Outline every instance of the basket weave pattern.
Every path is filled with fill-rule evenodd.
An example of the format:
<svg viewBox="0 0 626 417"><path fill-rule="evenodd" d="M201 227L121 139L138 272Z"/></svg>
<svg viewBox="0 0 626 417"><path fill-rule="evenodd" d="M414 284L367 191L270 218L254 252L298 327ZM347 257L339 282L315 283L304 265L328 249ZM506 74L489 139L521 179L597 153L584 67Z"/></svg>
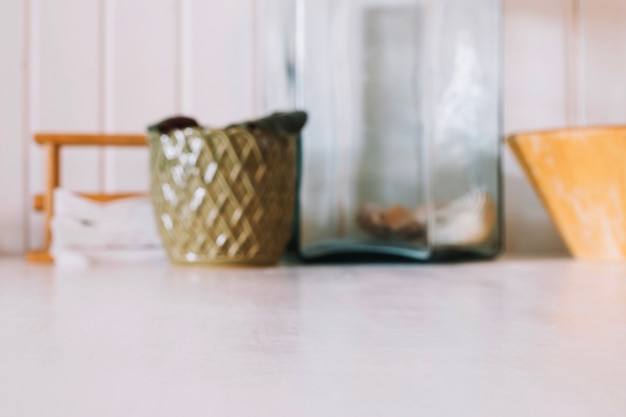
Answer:
<svg viewBox="0 0 626 417"><path fill-rule="evenodd" d="M198 128L175 130L168 134L152 133L150 138L151 150L152 194L159 231L170 260L181 263L257 263L264 264L278 262L289 238L295 195L296 155L296 141L270 134L264 131L235 127L224 130L209 130Z"/></svg>

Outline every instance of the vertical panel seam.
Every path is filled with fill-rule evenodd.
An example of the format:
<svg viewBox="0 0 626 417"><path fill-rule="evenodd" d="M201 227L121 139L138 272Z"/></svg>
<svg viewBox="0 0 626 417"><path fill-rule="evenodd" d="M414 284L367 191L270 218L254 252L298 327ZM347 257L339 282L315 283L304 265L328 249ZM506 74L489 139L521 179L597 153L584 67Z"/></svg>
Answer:
<svg viewBox="0 0 626 417"><path fill-rule="evenodd" d="M98 89L98 128L101 132L105 132L106 104L106 95L105 91L106 87L106 29L107 22L106 9L106 0L100 0L98 6L99 17L98 22L98 46L99 52ZM98 184L99 192L103 192L105 188L105 177L106 173L105 164L105 150L102 148L98 148Z"/></svg>
<svg viewBox="0 0 626 417"><path fill-rule="evenodd" d="M116 49L115 34L115 12L116 0L101 0L102 4L101 13L102 14L101 37L102 41L101 46L101 97L100 110L101 114L100 127L103 132L108 133L112 133L115 129L116 120L115 117L115 102L116 98L115 91L116 84L115 73L116 64L115 53ZM115 182L115 149L108 148L103 150L102 155L102 163L101 184L106 192L113 192L116 186Z"/></svg>
<svg viewBox="0 0 626 417"><path fill-rule="evenodd" d="M25 0L23 3L23 24L22 33L23 37L22 52L22 92L23 96L22 109L22 142L21 146L22 158L22 204L23 208L22 213L22 234L21 251L24 252L30 249L30 203L29 199L30 191L30 141L31 119L30 115L31 91L31 36L32 4L33 0Z"/></svg>
<svg viewBox="0 0 626 417"><path fill-rule="evenodd" d="M578 73L577 86L578 102L577 115L579 124L587 124L587 99L586 76L587 71L586 64L586 48L585 41L586 35L585 18L581 0L574 0L576 9L576 27L577 47L576 54Z"/></svg>
<svg viewBox="0 0 626 417"><path fill-rule="evenodd" d="M174 5L175 9L175 15L174 19L175 31L174 53L175 61L175 77L174 82L175 88L176 112L180 113L182 110L182 62L183 48L182 44L183 40L182 31L182 16L183 0L177 0Z"/></svg>
<svg viewBox="0 0 626 417"><path fill-rule="evenodd" d="M28 92L25 98L26 104L26 122L25 141L24 145L26 150L26 169L27 173L25 185L26 189L25 195L26 201L26 207L30 207L29 198L33 189L33 178L31 170L33 166L32 161L34 149L32 143L32 135L38 130L40 121L40 41L40 18L41 0L28 0L28 5L29 9L26 17L27 23L27 50L28 68L25 82ZM32 222L37 214L33 213L29 208L26 220L26 246L29 250L32 246ZM44 178L40 178L36 181L42 181Z"/></svg>
<svg viewBox="0 0 626 417"><path fill-rule="evenodd" d="M259 0L250 0L251 4L251 17L252 21L251 23L252 31L251 36L252 58L252 92L251 90L252 98L252 110L255 117L260 117L261 110L260 95L260 75L261 71L260 64L260 51L259 38L261 29L259 25L260 17L260 11Z"/></svg>
<svg viewBox="0 0 626 417"><path fill-rule="evenodd" d="M566 21L564 37L565 73L564 81L565 91L565 114L566 124L571 126L580 124L583 120L583 112L582 108L584 100L582 84L583 64L580 4L580 0L568 0L567 4Z"/></svg>
<svg viewBox="0 0 626 417"><path fill-rule="evenodd" d="M193 112L192 94L193 88L193 75L192 71L193 59L192 18L192 4L190 0L178 0L178 16L177 23L178 27L177 34L178 38L177 47L177 69L176 80L178 88L177 95L179 112L189 114Z"/></svg>

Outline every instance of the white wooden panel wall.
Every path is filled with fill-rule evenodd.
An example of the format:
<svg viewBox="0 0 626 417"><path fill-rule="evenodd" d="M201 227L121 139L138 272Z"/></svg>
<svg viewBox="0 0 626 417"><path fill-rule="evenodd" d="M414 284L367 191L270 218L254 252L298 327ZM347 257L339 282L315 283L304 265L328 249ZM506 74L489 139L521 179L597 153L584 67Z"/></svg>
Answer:
<svg viewBox="0 0 626 417"><path fill-rule="evenodd" d="M37 0L34 12L39 26L31 39L37 55L38 67L33 77L38 93L31 103L33 115L32 126L34 130L47 131L96 131L100 129L100 82L101 66L99 46L99 0ZM65 161L61 175L61 181L65 186L80 190L97 190L100 185L100 156L98 150L69 149L61 156Z"/></svg>
<svg viewBox="0 0 626 417"><path fill-rule="evenodd" d="M0 253L18 253L41 242L39 215L30 215L30 196L43 187L41 152L29 143L32 132L39 130L77 131L139 132L161 117L180 112L195 116L205 124L219 125L254 115L255 75L254 24L257 0L23 0L1 0L0 5L0 53L4 62L0 69L0 130L2 149L0 159ZM507 132L588 123L626 123L626 57L623 50L626 40L626 2L619 0L505 0L505 122ZM130 191L147 188L147 151L72 150L62 156L69 162L61 175L65 185L80 190ZM512 156L506 152L506 165L508 246L512 252L554 253L564 251L562 242Z"/></svg>
<svg viewBox="0 0 626 417"><path fill-rule="evenodd" d="M29 99L30 125L32 131L71 132L99 131L102 127L101 120L101 95L100 83L102 70L100 48L100 5L98 0L32 0L30 4L29 29L29 43L31 63L31 94ZM61 185L78 191L102 190L102 151L95 149L66 149L62 154ZM31 146L31 191L42 192L43 163L41 149ZM41 243L41 217L35 214L32 218L31 239L38 247Z"/></svg>
<svg viewBox="0 0 626 417"><path fill-rule="evenodd" d="M505 126L507 133L523 130L542 129L562 126L570 122L568 114L568 78L570 74L568 67L568 39L573 36L571 25L573 2L569 0L510 0L505 3ZM556 230L508 147L505 151L506 233L508 251L529 253L564 252L564 247Z"/></svg>
<svg viewBox="0 0 626 417"><path fill-rule="evenodd" d="M580 61L584 64L580 75L581 91L585 99L581 104L581 118L583 122L594 124L623 124L626 119L626 56L626 0L594 0L581 2L581 14L584 18L580 25Z"/></svg>
<svg viewBox="0 0 626 417"><path fill-rule="evenodd" d="M32 86L31 105L28 111L31 122L31 131L143 132L148 125L164 117L179 113L195 116L204 123L218 125L252 116L254 57L252 49L254 24L252 0L240 0L231 4L218 0L30 0L33 6L26 24L33 38L28 46L33 68L28 77ZM103 190L107 192L144 191L148 186L148 150L95 150L77 149L64 153L63 186L78 190ZM43 180L41 152L33 146L30 162L31 181L29 194L41 191ZM30 246L37 247L42 241L40 215L32 215Z"/></svg>
<svg viewBox="0 0 626 417"><path fill-rule="evenodd" d="M22 0L1 0L0 5L0 167L0 252L18 252L25 246L26 222L26 213L24 209L26 172L25 170L26 148L24 141L27 120L23 117L25 105L24 49L25 41L24 20L26 11Z"/></svg>
<svg viewBox="0 0 626 417"><path fill-rule="evenodd" d="M218 126L238 121L253 115L255 69L254 60L254 4L256 0L233 0L229 2L218 0L209 1L203 0L191 0L190 35L192 44L191 75L193 88L191 90L191 110L202 120L209 125Z"/></svg>
<svg viewBox="0 0 626 417"><path fill-rule="evenodd" d="M145 0L141 1L109 0L104 2L108 10L106 23L103 29L108 48L105 57L109 73L105 80L104 92L107 96L107 130L113 132L143 132L148 125L165 116L174 114L180 110L178 87L179 37L178 2L174 0ZM143 150L111 150L107 156L106 185L107 191L118 192L145 190L148 185L148 152Z"/></svg>

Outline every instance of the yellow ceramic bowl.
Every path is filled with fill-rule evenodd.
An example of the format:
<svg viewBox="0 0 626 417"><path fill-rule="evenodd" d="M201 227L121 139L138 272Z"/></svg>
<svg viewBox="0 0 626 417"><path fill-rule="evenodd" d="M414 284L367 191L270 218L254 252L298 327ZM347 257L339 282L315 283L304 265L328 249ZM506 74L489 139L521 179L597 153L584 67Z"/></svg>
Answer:
<svg viewBox="0 0 626 417"><path fill-rule="evenodd" d="M509 138L509 143L536 190L543 201L573 255L579 259L600 260L626 260L626 127L613 127L607 128L591 127L519 134Z"/></svg>

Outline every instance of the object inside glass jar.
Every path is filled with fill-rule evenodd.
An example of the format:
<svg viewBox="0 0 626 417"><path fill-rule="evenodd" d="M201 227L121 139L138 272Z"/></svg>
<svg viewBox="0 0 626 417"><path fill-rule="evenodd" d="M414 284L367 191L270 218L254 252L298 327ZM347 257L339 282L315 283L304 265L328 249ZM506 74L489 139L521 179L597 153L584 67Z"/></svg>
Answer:
<svg viewBox="0 0 626 417"><path fill-rule="evenodd" d="M362 230L374 238L384 240L396 240L416 242L425 242L430 239L437 246L468 246L483 243L491 236L496 224L496 205L493 198L485 191L475 190L455 200L433 205L434 215L431 220L429 217L430 210L428 204L412 209L398 204L387 209L375 203L366 203L359 208L356 214L356 222Z"/></svg>

